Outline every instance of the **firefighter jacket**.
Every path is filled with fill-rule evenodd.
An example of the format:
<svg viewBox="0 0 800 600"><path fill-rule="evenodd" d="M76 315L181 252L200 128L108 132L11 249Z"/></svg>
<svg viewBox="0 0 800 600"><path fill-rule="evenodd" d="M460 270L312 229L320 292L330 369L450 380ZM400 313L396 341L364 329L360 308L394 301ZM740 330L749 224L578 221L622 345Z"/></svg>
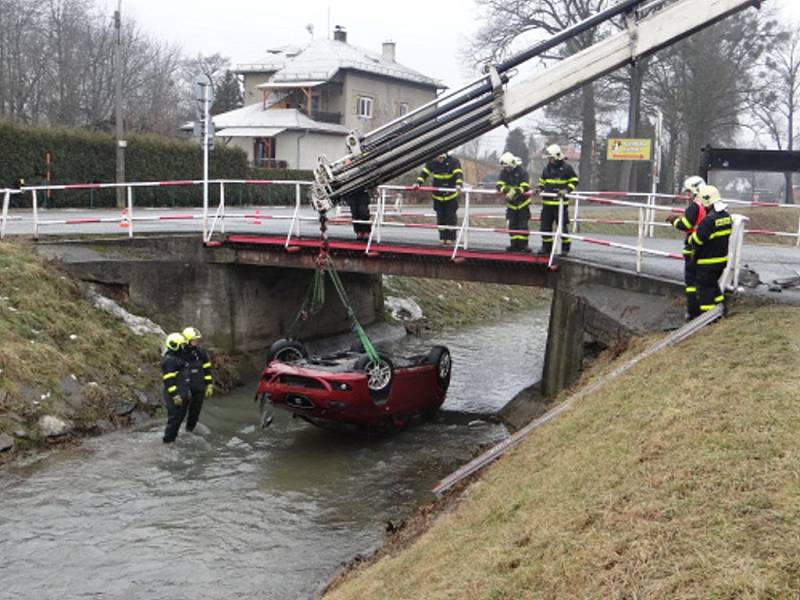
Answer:
<svg viewBox="0 0 800 600"><path fill-rule="evenodd" d="M695 200L685 209L683 216L672 223L675 228L686 233L685 244L683 251L684 257L692 254L692 248L688 238L696 231L698 225L702 222L706 215L706 208L699 202Z"/></svg>
<svg viewBox="0 0 800 600"><path fill-rule="evenodd" d="M575 190L578 184L579 180L572 166L565 161L557 161L549 162L544 168L538 184L543 193L548 193L555 194L563 190L568 194ZM543 205L559 206L563 204L569 204L569 200L550 196L544 196L542 202Z"/></svg>
<svg viewBox="0 0 800 600"><path fill-rule="evenodd" d="M419 185L423 185L428 177L431 177L433 186L441 188L453 188L463 185L463 172L459 160L452 156L448 155L444 161L432 160L426 163L416 180ZM440 201L449 201L458 197L458 192L453 192L437 191L432 194L432 199Z"/></svg>
<svg viewBox="0 0 800 600"><path fill-rule="evenodd" d="M185 354L182 350L177 351L167 350L162 357L161 366L164 387L164 391L167 397L171 398L178 395L185 400L189 398L189 363Z"/></svg>
<svg viewBox="0 0 800 600"><path fill-rule="evenodd" d="M203 391L207 385L213 385L213 377L211 371L211 362L207 351L202 347L189 344L185 350L186 359L189 364L189 376L190 386L193 391Z"/></svg>
<svg viewBox="0 0 800 600"><path fill-rule="evenodd" d="M507 208L513 210L520 210L527 207L531 204L531 198L525 194L530 190L530 186L527 173L521 166L517 166L512 169L502 169L498 177L497 184L497 190L506 195L507 203Z"/></svg>
<svg viewBox="0 0 800 600"><path fill-rule="evenodd" d="M694 252L694 262L698 268L724 268L727 263L728 248L730 236L732 232L732 218L726 210L717 211L711 208L708 213L689 237L689 242Z"/></svg>

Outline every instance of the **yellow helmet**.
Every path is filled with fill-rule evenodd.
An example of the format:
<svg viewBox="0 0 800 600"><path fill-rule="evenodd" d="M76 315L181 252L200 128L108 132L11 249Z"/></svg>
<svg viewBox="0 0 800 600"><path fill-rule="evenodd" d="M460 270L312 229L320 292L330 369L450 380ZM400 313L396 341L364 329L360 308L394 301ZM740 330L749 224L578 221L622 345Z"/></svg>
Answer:
<svg viewBox="0 0 800 600"><path fill-rule="evenodd" d="M697 197L698 197L704 206L708 207L721 200L721 196L719 190L715 186L709 185L704 185L699 188Z"/></svg>
<svg viewBox="0 0 800 600"><path fill-rule="evenodd" d="M186 340L184 336L180 333L172 333L167 336L165 345L168 350L174 351L178 350L186 344Z"/></svg>
<svg viewBox="0 0 800 600"><path fill-rule="evenodd" d="M202 336L199 330L190 326L185 328L182 332L182 336L184 337L186 342L190 342L195 339L199 339L203 337Z"/></svg>

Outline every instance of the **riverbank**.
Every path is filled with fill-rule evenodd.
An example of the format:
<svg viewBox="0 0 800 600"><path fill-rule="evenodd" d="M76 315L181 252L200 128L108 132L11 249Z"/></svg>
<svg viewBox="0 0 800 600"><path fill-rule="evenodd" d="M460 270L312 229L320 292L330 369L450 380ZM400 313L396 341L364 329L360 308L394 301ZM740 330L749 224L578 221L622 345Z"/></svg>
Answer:
<svg viewBox="0 0 800 600"><path fill-rule="evenodd" d="M800 344L800 309L786 307L745 308L687 341L646 359L536 433L462 489L423 510L371 560L362 562L335 581L324 597L338 600L379 597L398 599L477 598L794 598L800 586L797 533L800 516L796 483L800 469L796 435L800 421L796 406L800 377L796 365ZM606 352L584 373L576 388L594 381L649 345L654 338L636 340L618 358Z"/></svg>

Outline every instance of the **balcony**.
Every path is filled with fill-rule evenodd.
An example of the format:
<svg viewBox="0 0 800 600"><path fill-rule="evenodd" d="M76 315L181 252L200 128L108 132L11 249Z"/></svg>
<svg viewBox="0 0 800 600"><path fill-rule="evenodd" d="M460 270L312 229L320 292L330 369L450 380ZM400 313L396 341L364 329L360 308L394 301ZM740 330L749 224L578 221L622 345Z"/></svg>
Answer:
<svg viewBox="0 0 800 600"><path fill-rule="evenodd" d="M313 110L309 113L303 110L301 111L312 119L318 122L328 123L335 124L342 124L342 113L326 112Z"/></svg>

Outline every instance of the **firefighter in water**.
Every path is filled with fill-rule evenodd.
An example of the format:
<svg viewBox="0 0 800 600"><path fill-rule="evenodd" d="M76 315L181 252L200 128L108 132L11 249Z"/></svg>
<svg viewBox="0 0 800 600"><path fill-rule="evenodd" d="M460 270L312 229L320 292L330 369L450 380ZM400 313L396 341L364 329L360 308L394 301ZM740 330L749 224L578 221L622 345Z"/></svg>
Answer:
<svg viewBox="0 0 800 600"><path fill-rule="evenodd" d="M566 162L559 145L553 144L547 147L545 157L548 161L544 168L538 183L538 188L542 194L541 230L543 234L541 247L538 253L547 254L551 252L554 237L550 234L557 227L560 211L563 219L562 223L563 227L562 234L567 234L569 230L569 200L566 196L577 188L579 180L572 166ZM561 241L562 247L562 255L568 254L571 247L571 238L564 236Z"/></svg>
<svg viewBox="0 0 800 600"><path fill-rule="evenodd" d="M531 198L529 193L530 187L528 175L521 165L522 160L510 152L505 152L500 158L501 170L496 184L498 192L503 193L506 199L506 215L510 238L510 245L505 249L509 251L530 252L529 243L529 227Z"/></svg>
<svg viewBox="0 0 800 600"><path fill-rule="evenodd" d="M695 263L700 313L708 312L721 303L725 309L725 296L719 285L719 279L727 265L729 242L732 233L733 221L731 216L727 211L727 206L716 187L706 184L699 189L698 197L706 209L706 215L689 237L689 243L693 251L693 258Z"/></svg>
<svg viewBox="0 0 800 600"><path fill-rule="evenodd" d="M666 217L667 222L671 223L675 228L686 233L685 242L683 250L685 291L687 312L687 320L695 319L700 313L697 285L697 276L692 247L688 240L695 231L706 215L706 210L698 196L699 189L706 184L701 176L691 176L686 179L683 186L684 193L688 194L688 204L682 216L671 214Z"/></svg>
<svg viewBox="0 0 800 600"><path fill-rule="evenodd" d="M186 341L185 355L189 364L189 383L191 399L189 404L186 431L193 431L198 421L204 399L211 397L214 391L213 378L211 370L212 364L207 351L198 344L198 340L202 338L200 331L193 327L187 327L181 332Z"/></svg>
<svg viewBox="0 0 800 600"><path fill-rule="evenodd" d="M424 185L427 178L431 177L433 186L440 188L454 188L454 191L438 191L432 193L433 206L437 216L437 225L451 227L447 229L439 229L440 244L449 245L454 243L456 235L458 200L463 184L463 173L459 159L446 153L438 154L435 159L427 162L417 178L415 187Z"/></svg>
<svg viewBox="0 0 800 600"><path fill-rule="evenodd" d="M161 366L164 389L163 393L167 411L167 422L163 437L163 443L172 443L176 438L182 422L186 415L190 399L189 374L190 365L185 352L186 341L181 333L172 333L167 336L165 345L166 349L162 358Z"/></svg>

